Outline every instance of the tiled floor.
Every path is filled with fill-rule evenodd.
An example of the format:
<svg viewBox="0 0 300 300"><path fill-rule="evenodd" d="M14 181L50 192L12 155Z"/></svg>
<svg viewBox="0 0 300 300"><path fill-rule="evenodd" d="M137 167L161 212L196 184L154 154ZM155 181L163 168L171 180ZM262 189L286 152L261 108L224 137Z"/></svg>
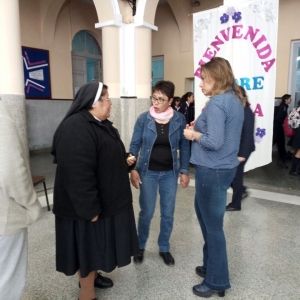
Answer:
<svg viewBox="0 0 300 300"><path fill-rule="evenodd" d="M255 300L265 299L292 300L300 299L300 269L299 265L300 257L300 179L288 175L288 170L279 169L275 163L273 166L266 166L264 171L260 170L250 171L245 177L246 184L250 189L251 196L242 201L242 210L238 212L227 212L225 216L224 229L226 234L231 284L232 288L226 292L226 299ZM152 222L150 235L146 249L144 262L140 265L132 264L106 275L114 281L114 287L107 290L97 290L97 299L124 300L162 300L201 299L192 293L192 286L202 281L194 272L195 267L201 264L203 240L194 210L193 203L194 194L193 179L190 186L186 190L178 186L177 200L174 229L171 239L171 251L176 261L175 267L166 267L158 254L157 240L159 229L160 214L158 206ZM45 210L43 217L39 222L31 226L29 230L29 264L28 279L22 300L60 300L77 299L78 293L77 276L67 277L55 271L55 249L54 218L53 214ZM33 175L45 175L51 199L55 168L49 154L40 154L30 157ZM133 188L133 199L135 214L138 215L138 192ZM39 191L40 199L43 200L43 193ZM275 170L281 174L276 176ZM228 201L231 195L229 190ZM266 174L270 180L265 179ZM219 297L215 294L212 298Z"/></svg>

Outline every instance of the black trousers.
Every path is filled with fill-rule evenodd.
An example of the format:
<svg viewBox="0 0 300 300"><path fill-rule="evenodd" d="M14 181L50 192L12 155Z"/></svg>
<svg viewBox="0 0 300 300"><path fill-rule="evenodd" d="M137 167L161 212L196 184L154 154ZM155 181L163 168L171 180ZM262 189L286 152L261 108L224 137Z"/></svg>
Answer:
<svg viewBox="0 0 300 300"><path fill-rule="evenodd" d="M277 144L279 154L279 158L281 159L285 156L286 152L285 145L285 136L283 128L283 125L277 122L274 123L273 132L273 145Z"/></svg>
<svg viewBox="0 0 300 300"><path fill-rule="evenodd" d="M238 167L237 168L235 176L231 184L231 186L233 190L232 201L230 204L230 206L237 208L241 208L241 203L243 192L244 194L246 190L243 184L243 181L244 167L247 161L248 160L245 161L240 163Z"/></svg>

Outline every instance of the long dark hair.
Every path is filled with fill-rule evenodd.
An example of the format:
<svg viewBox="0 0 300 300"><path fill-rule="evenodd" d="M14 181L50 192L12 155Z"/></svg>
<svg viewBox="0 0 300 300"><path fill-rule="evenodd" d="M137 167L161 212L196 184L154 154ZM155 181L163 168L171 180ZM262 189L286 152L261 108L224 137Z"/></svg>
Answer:
<svg viewBox="0 0 300 300"><path fill-rule="evenodd" d="M188 98L192 95L193 95L193 92L189 92L185 93L181 98L180 101L180 105L185 102L186 102Z"/></svg>

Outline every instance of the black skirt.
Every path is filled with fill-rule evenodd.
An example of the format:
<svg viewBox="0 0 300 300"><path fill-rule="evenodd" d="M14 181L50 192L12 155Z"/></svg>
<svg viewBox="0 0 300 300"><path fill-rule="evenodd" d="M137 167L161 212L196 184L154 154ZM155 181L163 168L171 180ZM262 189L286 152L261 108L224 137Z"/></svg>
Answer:
<svg viewBox="0 0 300 300"><path fill-rule="evenodd" d="M131 263L131 256L136 255L138 251L138 241L133 208L131 207L116 215L104 218L100 218L95 222L84 220L71 220L63 219L59 217L55 216L56 238L56 267L57 271L61 272L68 276L74 275L79 269L82 277L86 277L91 272L95 270L101 270L105 272L110 272L114 270L116 266L121 267L125 266Z"/></svg>
<svg viewBox="0 0 300 300"><path fill-rule="evenodd" d="M299 126L296 130L295 135L293 137L292 148L300 149L300 128Z"/></svg>

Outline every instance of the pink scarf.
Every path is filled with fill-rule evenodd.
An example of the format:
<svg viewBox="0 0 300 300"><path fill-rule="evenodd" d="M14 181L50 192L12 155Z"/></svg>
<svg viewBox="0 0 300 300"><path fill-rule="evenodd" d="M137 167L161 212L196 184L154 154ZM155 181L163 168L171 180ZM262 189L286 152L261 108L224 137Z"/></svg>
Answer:
<svg viewBox="0 0 300 300"><path fill-rule="evenodd" d="M169 105L168 109L164 112L160 113L156 113L153 106L151 106L149 112L150 110L150 114L153 118L163 121L167 121L171 119L173 117L174 111Z"/></svg>

